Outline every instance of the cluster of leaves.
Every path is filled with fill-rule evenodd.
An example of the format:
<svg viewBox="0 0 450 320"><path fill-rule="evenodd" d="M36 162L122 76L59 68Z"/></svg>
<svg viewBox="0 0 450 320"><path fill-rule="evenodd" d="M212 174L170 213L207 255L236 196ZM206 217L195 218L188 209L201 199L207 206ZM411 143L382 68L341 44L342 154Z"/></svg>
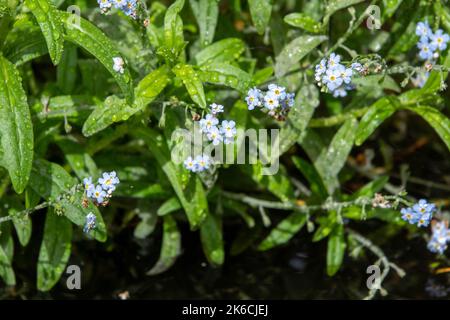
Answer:
<svg viewBox="0 0 450 320"><path fill-rule="evenodd" d="M450 121L443 113L445 99L439 94L450 66L450 56L444 53L439 62L442 68L433 70L423 88L417 89L399 85L385 62L400 64L398 70L410 70L403 61L414 60L415 24L425 18L450 32L450 12L441 1L421 0L408 1L392 0L372 1L381 7L383 29L371 34L364 26L366 4L361 0L331 0L327 1L213 0L140 1L138 19L131 19L120 12L102 15L95 1L74 1L82 10L82 18L66 12L63 0L9 0L0 4L0 95L1 177L0 192L4 206L1 214L13 222L0 223L0 275L9 286L17 283L12 265L14 249L13 226L22 247L29 243L33 227L29 214L43 201L49 203L37 269L38 289L50 290L59 279L70 257L72 241L76 239L73 224L81 230L89 211L97 216L97 225L91 236L101 242L114 233L113 222L120 218L125 222L140 218L134 234L140 238L149 237L159 220L164 225L160 259L148 274L158 274L172 266L181 251L181 236L177 225L187 220L192 231L198 230L205 255L213 266L223 265L225 256L222 224L235 220L243 222L242 231L232 244L230 254L238 254L252 246L264 251L286 243L306 225L310 231L316 226L312 241L328 239L327 270L330 276L339 270L348 244L343 219L379 218L402 227L398 212L388 209L361 208L356 199L370 197L387 185L388 176L376 177L354 194L345 194L340 186L350 177L340 175L354 146L362 145L383 122L399 110L410 110L425 118L450 149ZM262 163L224 167L210 184L171 161L171 149L177 142L172 133L178 128L192 127L194 118L214 102L222 104L240 129L280 128L282 159L280 171L272 176L262 175ZM344 102L320 93L314 82L314 65L324 56L335 50L351 55L351 59L375 64L378 72L359 79L356 90ZM254 86L264 86L273 81L296 93L296 101L286 121L278 122L261 114L249 112L244 102L245 93ZM72 189L81 179L114 169L122 182L114 194L122 199L102 210L107 224L95 205L83 206L83 193ZM121 56L126 63L123 74L114 70L112 60ZM291 179L288 169L299 175L305 185L299 202L298 179ZM279 209L289 211L288 215L267 231L273 220L280 216ZM257 194L262 203L247 201L244 194ZM355 202L355 206L327 206L331 202ZM326 118L312 118L317 108ZM330 26L334 18L339 18L341 27ZM359 57L355 52L367 52Z"/></svg>

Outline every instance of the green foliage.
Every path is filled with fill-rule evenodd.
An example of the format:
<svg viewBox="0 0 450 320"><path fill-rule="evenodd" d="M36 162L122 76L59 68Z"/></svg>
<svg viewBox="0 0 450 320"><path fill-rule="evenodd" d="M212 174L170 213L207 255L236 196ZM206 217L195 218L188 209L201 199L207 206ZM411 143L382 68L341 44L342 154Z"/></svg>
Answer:
<svg viewBox="0 0 450 320"><path fill-rule="evenodd" d="M182 250L182 230L195 231L207 261L214 267L223 266L229 253L226 241L230 238L232 255L245 254L246 250L269 250L289 243L294 237L327 243L326 272L331 277L342 268L351 229L370 219L399 229L404 228L396 208L372 208L374 193L400 190L389 184L391 176L398 177L396 160L404 154L391 156L388 147L391 132L396 133L395 144L417 138L414 121L420 118L429 124L416 129L434 131L440 140L426 134L432 152L447 160L450 143L449 97L445 90L450 62L448 50L442 51L423 87L417 88L411 80L423 70L417 57L415 27L418 21L428 20L433 28L441 27L450 33L450 11L443 1L375 1L382 9L383 30L370 31L365 27L367 3L361 0L331 0L326 2L253 0L243 1L206 0L146 1L147 7L141 3L136 20L116 12L101 16L95 1L73 1L83 9L80 19L65 11L64 3L47 0L0 3L0 196L4 209L0 213L0 278L11 287L23 279L13 269L15 248L30 247L38 253L37 266L26 266L37 273L37 289L48 292L59 280L76 248L91 240L108 243L99 247L114 250L115 235L125 228L131 228L131 235L139 239L151 238L161 245L160 257L147 275L158 275L173 266ZM266 164L260 158L253 163L236 164L243 137L229 146L234 164L216 164L204 172L196 174L185 169L182 162L173 160L181 131L193 129L197 120L208 114L211 103L224 105L225 112L218 118L235 121L237 131L279 129L280 166L274 175L265 175ZM333 52L340 54L345 65L360 61L365 69L353 74L355 88L345 97L334 97L315 81L315 65ZM269 116L262 107L249 111L244 99L249 89L256 87L265 91L270 83L285 86L287 91L295 93L295 101L285 119ZM98 178L102 172L115 170L121 181L107 208L88 200L81 182L86 177ZM82 232L89 212L96 216L96 226L87 235ZM123 58L123 73L114 64L114 58ZM368 148L376 153L374 159L365 159ZM237 226L243 227L238 235L227 230ZM45 215L46 219L38 220L33 215Z"/></svg>

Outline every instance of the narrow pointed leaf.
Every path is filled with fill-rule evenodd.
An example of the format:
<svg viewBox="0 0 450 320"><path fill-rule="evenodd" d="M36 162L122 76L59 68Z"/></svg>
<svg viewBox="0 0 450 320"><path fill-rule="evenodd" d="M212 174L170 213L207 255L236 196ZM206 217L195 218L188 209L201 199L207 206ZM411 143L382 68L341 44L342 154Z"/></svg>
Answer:
<svg viewBox="0 0 450 320"><path fill-rule="evenodd" d="M26 96L22 87L21 78L18 71L12 63L0 55L0 126L1 144L4 152L2 162L8 171L15 191L18 193L22 193L28 182L33 158L33 132L29 109Z"/></svg>
<svg viewBox="0 0 450 320"><path fill-rule="evenodd" d="M65 216L59 216L50 209L47 213L44 230L44 234L39 254L37 268L37 286L40 291L48 291L57 283L65 269L71 253L72 231L72 224Z"/></svg>
<svg viewBox="0 0 450 320"><path fill-rule="evenodd" d="M237 38L228 38L226 39L220 40L208 46L196 54L195 59L198 65L211 64L213 63L228 62L232 61L238 58L245 50L245 43L241 39Z"/></svg>
<svg viewBox="0 0 450 320"><path fill-rule="evenodd" d="M202 45L205 46L209 44L213 41L218 18L219 10L219 5L218 7L219 0L190 0L190 4L198 23L200 31L200 40Z"/></svg>
<svg viewBox="0 0 450 320"><path fill-rule="evenodd" d="M201 226L200 231L201 239L203 250L210 264L214 266L222 265L224 261L224 247L222 231L222 226L221 219L217 216L209 214Z"/></svg>
<svg viewBox="0 0 450 320"><path fill-rule="evenodd" d="M328 239L327 254L327 274L332 277L340 268L342 264L345 252L346 247L346 243L345 241L343 225L341 224L337 224Z"/></svg>
<svg viewBox="0 0 450 320"><path fill-rule="evenodd" d="M185 86L192 100L196 103L202 108L206 108L206 100L202 82L201 81L198 73L191 65L183 64L177 64L172 70L178 78L180 78Z"/></svg>
<svg viewBox="0 0 450 320"><path fill-rule="evenodd" d="M263 34L265 31L268 24L270 20L272 9L272 0L248 0L251 16L254 24L259 34Z"/></svg>
<svg viewBox="0 0 450 320"><path fill-rule="evenodd" d="M26 0L25 4L31 11L35 17L40 27L45 38L50 56L54 64L57 65L61 58L64 48L63 26L56 8L51 0Z"/></svg>

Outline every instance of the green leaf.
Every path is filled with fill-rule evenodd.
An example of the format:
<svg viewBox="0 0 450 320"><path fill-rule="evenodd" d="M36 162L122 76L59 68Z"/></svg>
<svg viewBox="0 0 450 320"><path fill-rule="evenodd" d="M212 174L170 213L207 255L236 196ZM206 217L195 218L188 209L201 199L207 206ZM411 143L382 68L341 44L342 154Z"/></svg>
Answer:
<svg viewBox="0 0 450 320"><path fill-rule="evenodd" d="M103 103L98 105L86 120L83 126L83 135L90 136L106 128L115 122L126 121L133 115L142 110L160 94L170 81L171 77L170 70L167 66L163 66L147 75L137 86L135 92L135 103L131 107L126 101L115 96L108 97Z"/></svg>
<svg viewBox="0 0 450 320"><path fill-rule="evenodd" d="M313 236L312 242L317 242L328 236L333 230L336 223L336 213L335 211L331 211L327 216L323 216L318 218L317 220L320 224L319 228L316 231Z"/></svg>
<svg viewBox="0 0 450 320"><path fill-rule="evenodd" d="M94 176L98 174L96 166L94 161L90 155L85 151L83 146L78 143L73 137L69 136L65 136L56 140L57 145L60 147L64 154L64 156L72 169L80 180L90 176Z"/></svg>
<svg viewBox="0 0 450 320"><path fill-rule="evenodd" d="M308 181L310 185L310 188L313 194L318 196L321 200L325 200L328 196L328 191L323 183L322 179L315 168L310 163L303 159L295 156L292 160L295 166L301 171L303 175Z"/></svg>
<svg viewBox="0 0 450 320"><path fill-rule="evenodd" d="M248 0L251 16L254 24L259 34L263 34L265 31L268 24L270 20L272 9L272 0Z"/></svg>
<svg viewBox="0 0 450 320"><path fill-rule="evenodd" d="M284 21L289 25L303 29L309 32L316 33L320 33L322 30L321 24L308 15L304 13L291 13L284 17Z"/></svg>
<svg viewBox="0 0 450 320"><path fill-rule="evenodd" d="M450 151L450 119L436 109L428 106L413 106L411 107L405 107L408 109L418 114L429 123L441 138L444 142Z"/></svg>
<svg viewBox="0 0 450 320"><path fill-rule="evenodd" d="M32 229L32 223L29 215L22 215L18 216L15 214L22 211L25 209L23 205L18 198L9 198L7 201L8 209L8 213L12 218L12 219L19 241L22 246L26 246L28 244L31 237Z"/></svg>
<svg viewBox="0 0 450 320"><path fill-rule="evenodd" d="M60 18L64 23L65 31L64 39L77 45L83 48L100 61L103 65L112 75L129 102L133 101L133 85L131 76L127 67L125 69L123 74L116 71L113 68L114 63L113 58L122 56L116 48L113 42L99 29L88 21L80 17L80 24L78 26L71 13L63 12L59 12Z"/></svg>
<svg viewBox="0 0 450 320"><path fill-rule="evenodd" d="M218 7L219 0L190 0L191 7L200 29L200 40L203 47L209 44L213 41L218 18L219 10L219 5Z"/></svg>
<svg viewBox="0 0 450 320"><path fill-rule="evenodd" d="M398 109L399 103L397 98L388 96L380 99L372 105L362 118L356 131L355 144L359 146L374 132L377 127L378 127Z"/></svg>
<svg viewBox="0 0 450 320"><path fill-rule="evenodd" d="M336 12L347 7L352 6L359 3L365 1L363 0L330 0L327 5L326 8L326 14L324 18L324 24L328 24L329 18Z"/></svg>
<svg viewBox="0 0 450 320"><path fill-rule="evenodd" d="M284 47L280 54L276 57L275 71L275 75L279 78L283 76L291 70L297 66L301 59L305 56L321 43L328 38L325 36L300 36L292 41Z"/></svg>
<svg viewBox="0 0 450 320"><path fill-rule="evenodd" d="M37 286L40 291L48 291L57 283L65 269L71 253L72 231L72 225L69 220L62 216L59 216L52 211L54 210L49 210L47 213L44 231L44 234L39 253L37 268Z"/></svg>
<svg viewBox="0 0 450 320"><path fill-rule="evenodd" d="M151 234L152 234L156 226L158 219L158 217L154 211L151 202L142 200L139 201L136 210L137 214L141 220L136 227L134 231L134 236L139 239L143 239L147 238Z"/></svg>
<svg viewBox="0 0 450 320"><path fill-rule="evenodd" d="M252 83L252 79L251 75L237 67L233 66L229 64L221 63L214 63L200 67L200 77L203 82L206 82L228 86L239 91L243 93L247 92L250 87Z"/></svg>
<svg viewBox="0 0 450 320"><path fill-rule="evenodd" d="M59 17L58 12L51 0L26 0L25 4L31 11L35 17L40 27L45 38L50 56L54 64L57 65L61 58L64 48L63 26Z"/></svg>
<svg viewBox="0 0 450 320"><path fill-rule="evenodd" d="M184 46L183 27L183 23L181 18L179 14L183 7L185 2L184 0L177 0L167 9L166 14L164 20L164 33L165 41L164 46L176 57L178 57L181 51Z"/></svg>
<svg viewBox="0 0 450 320"><path fill-rule="evenodd" d="M302 140L309 122L313 115L316 108L319 104L319 92L316 85L311 84L307 84L302 86L296 96L294 105L289 113L286 121L280 131L280 153L282 154L288 150L294 144Z"/></svg>
<svg viewBox="0 0 450 320"><path fill-rule="evenodd" d="M57 84L61 91L65 94L69 94L73 92L75 88L77 77L77 63L78 59L77 48L72 44L68 43L62 55L61 61L57 68Z"/></svg>
<svg viewBox="0 0 450 320"><path fill-rule="evenodd" d="M209 211L205 193L200 179L196 176L192 177L186 182L181 180L183 175L180 171L185 169L180 166L176 166L171 160L171 155L164 137L159 133L147 128L139 128L133 132L135 136L145 141L153 155L166 175L187 215L192 230L198 228L207 216Z"/></svg>
<svg viewBox="0 0 450 320"><path fill-rule="evenodd" d="M328 239L327 254L327 274L332 277L339 270L341 265L343 261L344 256L346 247L346 244L344 234L344 229L342 224L337 224Z"/></svg>
<svg viewBox="0 0 450 320"><path fill-rule="evenodd" d="M202 224L200 228L200 233L203 250L210 264L214 266L222 265L224 261L224 246L222 232L222 225L221 221L219 217L215 215L209 214L205 220Z"/></svg>
<svg viewBox="0 0 450 320"><path fill-rule="evenodd" d="M38 57L45 55L48 53L47 45L39 27L35 26L28 18L28 15L22 18L17 20L12 31L8 35L3 48L4 56L10 61L17 66L19 66Z"/></svg>
<svg viewBox="0 0 450 320"><path fill-rule="evenodd" d="M2 223L0 226L0 276L4 281L6 285L10 286L14 286L16 283L15 275L14 271L12 267L12 261L14 253L14 245L13 238L11 234L11 224L7 223Z"/></svg>
<svg viewBox="0 0 450 320"><path fill-rule="evenodd" d="M328 148L319 155L314 164L322 178L330 195L337 188L339 183L337 179L338 174L344 165L352 148L355 137L356 130L358 122L355 118L351 118L344 123L333 138Z"/></svg>
<svg viewBox="0 0 450 320"><path fill-rule="evenodd" d="M258 250L264 251L285 243L289 241L296 233L298 233L305 223L306 221L306 214L298 212L294 212L280 222L260 244L258 247Z"/></svg>
<svg viewBox="0 0 450 320"><path fill-rule="evenodd" d="M195 55L195 59L198 65L211 64L213 63L228 62L232 61L236 59L244 52L245 48L245 43L241 39L237 38L228 38L216 42L212 44L200 51Z"/></svg>
<svg viewBox="0 0 450 320"><path fill-rule="evenodd" d="M96 216L96 228L90 231L90 235L97 240L102 242L106 241L106 228L102 217L96 206L90 202L86 208L83 205L84 192L80 191L76 192L70 190L79 183L67 173L62 167L57 164L46 161L42 159L35 160L30 178L30 185L32 189L42 197L48 201L56 201L56 205L62 208L64 215L75 224L82 228L86 221L87 214L91 212ZM60 198L63 194L69 194L69 196Z"/></svg>
<svg viewBox="0 0 450 320"><path fill-rule="evenodd" d="M177 258L181 252L181 235L177 227L176 221L174 219L171 215L166 215L163 219L164 222L163 227L163 238L161 251L159 259L155 265L147 272L147 275L156 275L161 273L165 271L171 267L175 262Z"/></svg>
<svg viewBox="0 0 450 320"><path fill-rule="evenodd" d="M183 64L177 64L172 70L178 78L180 78L185 86L192 100L196 103L202 108L206 108L206 100L202 82L201 81L198 73L194 69L191 65Z"/></svg>
<svg viewBox="0 0 450 320"><path fill-rule="evenodd" d="M157 213L158 216L163 216L178 210L182 208L182 207L178 199L179 198L173 197L167 200L158 208Z"/></svg>
<svg viewBox="0 0 450 320"><path fill-rule="evenodd" d="M1 144L3 148L3 157L2 162L8 171L15 191L18 193L22 193L28 182L32 164L33 154L33 132L31 118L26 96L21 83L21 78L18 71L12 63L0 55L0 126Z"/></svg>

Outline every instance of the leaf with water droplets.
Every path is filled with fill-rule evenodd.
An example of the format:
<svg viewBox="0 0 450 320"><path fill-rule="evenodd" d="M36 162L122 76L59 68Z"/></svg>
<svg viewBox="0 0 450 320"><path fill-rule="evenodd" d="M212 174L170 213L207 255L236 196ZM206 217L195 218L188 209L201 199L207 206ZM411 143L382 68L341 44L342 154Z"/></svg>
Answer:
<svg viewBox="0 0 450 320"><path fill-rule="evenodd" d="M328 38L325 36L301 36L289 42L283 49L276 59L275 70L275 74L277 77L281 77L297 66L301 59L307 55L311 51L321 43Z"/></svg>
<svg viewBox="0 0 450 320"><path fill-rule="evenodd" d="M144 77L136 88L135 93L136 98L134 104L131 106L123 99L113 96L108 97L103 103L97 106L84 123L82 131L85 136L90 136L106 128L116 122L128 120L134 114L145 109L145 107L157 97L170 81L171 77L170 70L167 66L163 66Z"/></svg>
<svg viewBox="0 0 450 320"><path fill-rule="evenodd" d="M180 202L186 213L192 230L197 229L205 219L209 213L208 205L204 189L199 177L191 175L189 180L186 184L182 180L185 170L183 173L184 168L172 162L169 148L165 139L162 134L148 128L140 128L133 131L133 134L137 137L144 140L169 180Z"/></svg>
<svg viewBox="0 0 450 320"><path fill-rule="evenodd" d="M200 77L203 82L208 82L210 83L224 85L235 89L245 94L250 87L252 83L252 79L251 75L244 71L239 68L229 64L221 63L214 63L200 67Z"/></svg>
<svg viewBox="0 0 450 320"><path fill-rule="evenodd" d="M163 217L163 237L160 256L157 262L147 273L147 275L156 275L161 273L169 269L175 262L177 258L181 252L181 235L178 229L175 219L171 215L167 215Z"/></svg>
<svg viewBox="0 0 450 320"><path fill-rule="evenodd" d="M228 38L216 42L210 45L199 52L195 55L195 59L198 65L210 64L222 62L230 62L234 60L238 59L245 49L245 43L241 39L237 38Z"/></svg>
<svg viewBox="0 0 450 320"><path fill-rule="evenodd" d="M397 98L388 96L380 99L372 105L362 118L357 129L356 133L355 144L359 146L388 118L398 109L399 103Z"/></svg>
<svg viewBox="0 0 450 320"><path fill-rule="evenodd" d="M337 178L338 174L345 164L354 142L356 130L358 122L355 118L351 118L345 122L337 132L333 138L328 148L329 149L323 149L314 163L317 170L321 176L328 190L329 194L333 194L334 190L339 186L339 182Z"/></svg>
<svg viewBox="0 0 450 320"><path fill-rule="evenodd" d="M164 20L164 39L165 37L164 47L168 49L175 57L179 56L185 44L184 42L183 27L183 22L179 14L182 9L183 9L185 1L183 0L177 0L167 9Z"/></svg>
<svg viewBox="0 0 450 320"><path fill-rule="evenodd" d="M263 34L270 20L272 9L272 0L249 0L248 2L252 19L255 26L259 34Z"/></svg>
<svg viewBox="0 0 450 320"><path fill-rule="evenodd" d="M180 78L185 86L192 100L196 103L202 108L206 108L206 100L202 82L199 77L199 75L196 70L194 70L193 66L185 64L177 64L172 70L178 78Z"/></svg>
<svg viewBox="0 0 450 320"><path fill-rule="evenodd" d="M416 113L428 122L444 142L449 150L450 152L450 119L435 108L427 106L411 106L406 108Z"/></svg>
<svg viewBox="0 0 450 320"><path fill-rule="evenodd" d="M13 29L9 32L2 50L6 58L17 66L21 65L36 58L47 54L48 52L47 44L40 28L31 21L32 16L26 15L17 19Z"/></svg>
<svg viewBox="0 0 450 320"><path fill-rule="evenodd" d="M202 46L205 46L209 44L213 41L218 18L219 10L219 5L218 7L219 0L190 0L190 4L195 17L199 26L200 32L200 41Z"/></svg>
<svg viewBox="0 0 450 320"><path fill-rule="evenodd" d="M33 154L33 132L31 118L26 96L21 83L21 79L18 71L13 64L0 55L0 126L1 144L3 148L3 156L2 163L8 171L15 191L18 193L22 193L28 182L32 164Z"/></svg>
<svg viewBox="0 0 450 320"><path fill-rule="evenodd" d="M291 13L284 17L284 21L289 25L303 29L309 32L316 33L320 33L322 30L321 24L308 15L304 13Z"/></svg>
<svg viewBox="0 0 450 320"><path fill-rule="evenodd" d="M63 216L59 216L51 209L47 211L43 238L40 249L37 266L37 286L39 291L49 291L59 280L65 269L71 253L72 231L72 223Z"/></svg>
<svg viewBox="0 0 450 320"><path fill-rule="evenodd" d="M90 235L100 242L106 241L106 227L102 217L97 207L90 201L86 209L83 205L84 192L73 192L72 188L79 183L76 179L70 176L60 165L41 159L34 160L34 163L30 178L30 185L32 189L42 197L48 201L55 201L57 205L62 207L64 216L77 225L82 228L86 221L87 214L91 212L96 215L96 227L90 231Z"/></svg>
<svg viewBox="0 0 450 320"><path fill-rule="evenodd" d="M79 26L74 19L72 14L65 12L58 12L60 19L64 22L65 32L64 36L65 40L69 41L83 48L97 58L112 75L120 87L129 102L133 102L133 85L130 73L126 65L123 73L115 71L113 67L114 63L113 58L122 56L116 48L112 41L99 29L88 21L80 17L80 22Z"/></svg>
<svg viewBox="0 0 450 320"><path fill-rule="evenodd" d="M58 15L57 10L51 0L27 0L24 2L36 18L39 25L46 40L49 53L54 64L57 65L61 58L64 48L63 27Z"/></svg>
<svg viewBox="0 0 450 320"><path fill-rule="evenodd" d="M316 107L319 105L319 92L316 86L312 84L307 84L302 86L298 93L296 95L294 105L289 113L286 121L280 131L280 153L282 154L285 152L297 142L302 140L309 122L312 117Z"/></svg>

